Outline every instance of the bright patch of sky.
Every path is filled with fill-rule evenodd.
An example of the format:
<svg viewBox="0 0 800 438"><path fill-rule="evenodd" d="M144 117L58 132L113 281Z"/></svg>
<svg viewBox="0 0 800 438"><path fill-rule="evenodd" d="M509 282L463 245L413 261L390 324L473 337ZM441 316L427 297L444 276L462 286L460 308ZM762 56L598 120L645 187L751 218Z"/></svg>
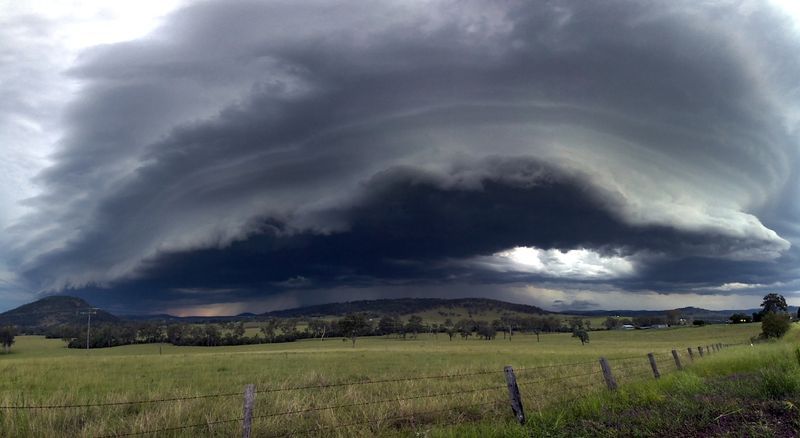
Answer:
<svg viewBox="0 0 800 438"><path fill-rule="evenodd" d="M509 250L497 253L489 257L478 257L475 262L500 271L536 274L549 277L581 280L585 279L608 279L625 277L631 275L635 272L635 266L633 262L623 257L615 256L605 256L588 249L578 249L566 251L555 249L546 250L529 247L517 247Z"/></svg>

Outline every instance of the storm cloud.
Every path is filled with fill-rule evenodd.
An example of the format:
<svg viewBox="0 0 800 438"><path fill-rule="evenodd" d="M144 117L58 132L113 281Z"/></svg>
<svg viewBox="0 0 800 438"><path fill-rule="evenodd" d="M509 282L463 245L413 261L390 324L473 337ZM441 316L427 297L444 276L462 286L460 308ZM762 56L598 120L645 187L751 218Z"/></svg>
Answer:
<svg viewBox="0 0 800 438"><path fill-rule="evenodd" d="M440 287L440 293L457 295L460 285L542 284L651 293L736 293L724 284L742 284L791 292L796 291L800 206L797 199L800 107L800 39L791 19L764 2L505 2L211 2L183 7L148 37L87 50L68 74L83 85L64 115L64 134L51 165L35 179L44 193L27 201L33 212L7 231L8 262L26 283L41 291L77 290L110 301L146 297L152 309L188 299L197 304L260 298L313 289L333 301L342 287L363 288L380 297L382 287Z"/></svg>

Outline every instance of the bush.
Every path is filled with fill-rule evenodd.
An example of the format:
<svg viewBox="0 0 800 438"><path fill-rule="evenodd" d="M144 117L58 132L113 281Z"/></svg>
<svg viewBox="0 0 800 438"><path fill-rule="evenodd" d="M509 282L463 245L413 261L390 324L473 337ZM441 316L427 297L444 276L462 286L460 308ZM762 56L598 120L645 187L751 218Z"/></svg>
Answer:
<svg viewBox="0 0 800 438"><path fill-rule="evenodd" d="M762 317L762 336L766 338L779 338L785 335L785 333L790 329L790 319L788 314L782 312L778 313L768 312Z"/></svg>

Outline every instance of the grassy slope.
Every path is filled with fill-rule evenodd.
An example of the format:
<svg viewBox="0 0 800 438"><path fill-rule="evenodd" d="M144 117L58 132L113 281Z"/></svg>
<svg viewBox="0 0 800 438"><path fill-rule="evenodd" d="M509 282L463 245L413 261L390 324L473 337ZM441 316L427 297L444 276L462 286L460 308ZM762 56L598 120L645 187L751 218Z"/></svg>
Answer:
<svg viewBox="0 0 800 438"><path fill-rule="evenodd" d="M692 363L685 371L668 373L659 380L646 379L623 386L618 392L596 391L584 397L567 396L568 402L553 404L539 410L529 397L527 401L531 406L526 425L522 427L512 422L482 422L475 424L433 428L428 435L432 437L474 437L493 436L516 437L535 436L558 437L662 437L666 436L703 437L797 437L800 432L800 327L796 326L782 341L751 347L747 345L723 350L720 354Z"/></svg>
<svg viewBox="0 0 800 438"><path fill-rule="evenodd" d="M720 342L743 342L758 331L758 325L742 325L643 331L591 332L591 343L584 346L567 334L543 335L539 344L533 336L515 336L512 341L447 340L445 335L408 340L380 338L361 338L354 349L337 339L304 341L286 344L204 348L149 345L137 345L87 352L63 348L62 341L20 336L12 354L0 356L0 404L61 404L131 400L240 391L245 383L255 383L262 388L490 370L496 373L459 379L440 379L263 394L257 397L256 415L321 406L490 387L497 389L457 395L378 404L256 420L254 430L262 435L392 416L505 399L501 369L506 363L521 368L568 362L590 362L588 364L518 373L525 394L539 394L540 408L545 409L575 386L586 385L585 392L603 386L596 372L596 359L602 355L612 358L635 356L635 366L646 370L645 353ZM30 412L0 410L0 429L21 436L40 436L54 430L73 436L93 436L105 433L144 430L239 417L242 398L234 397L106 408ZM504 433L519 430L508 423L508 407L504 404L496 407L473 408L415 416L413 420L384 421L365 428L339 429L325 432L336 436L408 435L409 431L426 431L439 423L468 422L467 430ZM233 423L198 429L202 432L228 437L239 427ZM538 379L595 372L558 385L532 383ZM196 436L197 429L171 433L165 436ZM494 419L491 423L473 423L484 418ZM637 380L620 377L623 385Z"/></svg>

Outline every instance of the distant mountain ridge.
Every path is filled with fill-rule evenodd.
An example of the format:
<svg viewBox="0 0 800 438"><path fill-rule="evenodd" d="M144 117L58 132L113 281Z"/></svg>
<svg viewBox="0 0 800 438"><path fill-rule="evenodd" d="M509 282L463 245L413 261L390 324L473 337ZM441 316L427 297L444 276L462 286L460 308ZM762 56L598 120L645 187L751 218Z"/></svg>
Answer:
<svg viewBox="0 0 800 438"><path fill-rule="evenodd" d="M453 299L431 298L400 298L396 299L381 299L322 304L268 312L260 314L244 313L233 316L186 316L182 317L165 314L135 315L122 315L118 317L106 311L98 310L91 320L99 322L134 321L152 321L164 323L195 323L257 320L270 317L285 318L338 317L351 313L365 313L371 316L397 316L420 314L424 317L453 319L467 317L484 318L501 316L506 313L515 316L525 316L551 314L556 315L570 315L592 317L617 316L631 318L639 316L664 316L669 309L661 310L563 310L558 312L548 311L536 306L512 303L486 298L459 298ZM77 297L65 296L50 296L0 314L0 325L15 325L28 332L60 324L84 323L87 318L79 313L92 307L89 303ZM749 314L760 311L760 308L729 310L711 310L694 307L676 308L684 319L701 319L711 322L726 322L733 313ZM797 306L790 306L789 311L794 315L797 311Z"/></svg>
<svg viewBox="0 0 800 438"><path fill-rule="evenodd" d="M0 314L0 325L15 325L25 331L29 331L62 324L71 324L86 321L86 316L80 314L92 308L90 304L80 298L68 296L51 296L21 306ZM92 317L92 321L103 322L115 322L120 319L105 311L98 309Z"/></svg>
<svg viewBox="0 0 800 438"><path fill-rule="evenodd" d="M376 315L405 315L439 309L461 308L480 313L489 311L512 312L533 315L537 315L553 313L531 305L519 304L484 298L463 298L451 299L429 298L400 298L391 299L363 300L339 303L331 303L267 312L260 316L288 318L295 317L341 316L351 313L366 313Z"/></svg>
<svg viewBox="0 0 800 438"><path fill-rule="evenodd" d="M681 317L689 319L699 319L719 322L726 321L735 313L743 313L747 315L761 311L761 308L726 310L712 310L694 307L684 307L675 309L680 312ZM583 311L577 310L575 311L565 311L565 313L583 316L614 316L627 317L650 316L663 316L669 310L597 310ZM798 308L794 306L789 306L788 311L792 314L796 314Z"/></svg>

